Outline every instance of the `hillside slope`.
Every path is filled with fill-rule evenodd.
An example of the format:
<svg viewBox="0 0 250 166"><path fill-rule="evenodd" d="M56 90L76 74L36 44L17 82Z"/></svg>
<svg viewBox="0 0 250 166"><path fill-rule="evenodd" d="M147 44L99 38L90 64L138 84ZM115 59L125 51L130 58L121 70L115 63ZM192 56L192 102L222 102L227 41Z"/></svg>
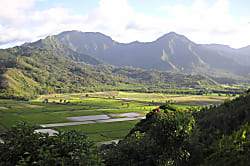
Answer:
<svg viewBox="0 0 250 166"><path fill-rule="evenodd" d="M54 54L59 55L67 59L69 59L78 62L84 62L90 64L96 65L97 64L102 64L103 62L97 58L90 55L85 54L74 51L65 45L64 45L57 40L57 39L52 36L47 37L47 38L39 40L36 42L28 44L30 46L43 48L49 50L54 53Z"/></svg>
<svg viewBox="0 0 250 166"><path fill-rule="evenodd" d="M217 107L203 108L201 111L194 114L197 125L196 131L194 133L193 139L190 145L191 159L188 165L238 165L243 166L248 165L250 157L250 115L250 90L248 90L239 97L231 101L226 101L221 105Z"/></svg>
<svg viewBox="0 0 250 166"><path fill-rule="evenodd" d="M57 54L55 50L53 51L37 47L23 46L0 51L1 75L1 94L0 92L2 98L29 98L34 97L40 94L57 93L94 91L109 90L129 90L144 89L144 91L151 88L151 90L182 87L182 88L209 87L217 87L220 85L214 81L203 76L168 72L163 72L131 68L121 68L102 64L96 65L87 64L83 62L76 62Z"/></svg>
<svg viewBox="0 0 250 166"><path fill-rule="evenodd" d="M207 44L205 45L199 45L203 48L215 51L216 52L219 54L232 59L236 61L238 63L244 66L250 66L250 46L245 47L237 49L232 48L226 45L214 44Z"/></svg>
<svg viewBox="0 0 250 166"><path fill-rule="evenodd" d="M110 166L122 163L125 165L161 165L202 166L219 166L223 165L232 166L244 166L249 165L250 153L250 98L250 89L248 91L232 101L227 101L218 107L214 106L202 108L200 111L195 109L184 110L173 105L163 105L153 110L146 115L146 118L137 123L127 136L116 145L103 146L106 165Z"/></svg>

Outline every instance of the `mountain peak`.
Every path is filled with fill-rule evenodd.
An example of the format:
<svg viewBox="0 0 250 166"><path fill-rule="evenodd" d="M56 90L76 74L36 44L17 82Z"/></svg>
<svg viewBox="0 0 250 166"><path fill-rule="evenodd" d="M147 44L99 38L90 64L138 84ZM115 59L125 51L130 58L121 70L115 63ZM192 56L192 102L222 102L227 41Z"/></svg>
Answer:
<svg viewBox="0 0 250 166"><path fill-rule="evenodd" d="M166 34L167 35L180 35L175 32L172 31Z"/></svg>
<svg viewBox="0 0 250 166"><path fill-rule="evenodd" d="M88 38L91 37L89 38L95 37L93 38L101 39L112 40L111 37L108 36L102 33L98 32L84 32L76 30L71 30L73 31L66 31L59 34L55 36L55 37L59 39L64 37L68 35L82 37Z"/></svg>
<svg viewBox="0 0 250 166"><path fill-rule="evenodd" d="M167 33L158 38L156 41L167 40L174 39L172 38L180 39L185 41L189 41L192 42L190 40L183 35L181 35L175 32L170 32L168 33Z"/></svg>

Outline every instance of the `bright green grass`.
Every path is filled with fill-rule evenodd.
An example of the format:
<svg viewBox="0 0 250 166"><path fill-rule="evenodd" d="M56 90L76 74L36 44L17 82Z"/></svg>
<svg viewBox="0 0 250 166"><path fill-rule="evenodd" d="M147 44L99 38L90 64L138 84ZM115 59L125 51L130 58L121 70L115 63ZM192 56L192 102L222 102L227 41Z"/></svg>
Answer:
<svg viewBox="0 0 250 166"><path fill-rule="evenodd" d="M0 109L0 131L2 131L21 121L25 121L30 123L39 125L44 124L70 122L66 117L108 114L116 114L134 112L142 114L146 114L151 110L160 106L150 102L160 103L164 103L168 100L176 100L175 105L180 109L185 110L190 106L222 103L227 98L224 96L217 96L214 94L206 96L165 94L159 93L145 93L123 92L99 92L97 93L88 93L89 97L85 99L86 93L72 94L57 94L42 96L35 100L29 101L4 100L0 98L0 107L5 107L9 109ZM134 121L119 122L105 123L101 123L75 126L55 127L55 129L66 130L71 130L73 129L80 130L87 135L93 140L98 142L119 139L127 135L129 132L139 120ZM115 98L131 98L131 100L124 101L120 99L112 99L113 97L107 96L115 94ZM56 100L58 101L54 103L42 103L48 97L49 101ZM70 103L59 102L62 100L69 99ZM145 102L147 103L140 103Z"/></svg>
<svg viewBox="0 0 250 166"><path fill-rule="evenodd" d="M10 115L0 117L1 122L0 123L3 129L4 128L9 128L14 125L20 122L21 121L23 121L21 117L17 115L13 114L8 114Z"/></svg>
<svg viewBox="0 0 250 166"><path fill-rule="evenodd" d="M43 124L54 123L73 122L70 120L66 119L66 117L79 116L97 115L104 114L104 112L103 111L89 110L78 110L76 111L71 111L53 112L45 112L39 113L25 112L18 114L8 114L8 116L3 116L2 114L1 122L2 120L2 124L6 124L3 126L10 127L11 125L12 124L16 124L20 121L24 121L35 124Z"/></svg>
<svg viewBox="0 0 250 166"><path fill-rule="evenodd" d="M60 130L68 131L71 130L79 130L84 134L90 137L93 141L97 141L97 142L101 141L105 141L110 140L120 139L127 135L132 128L133 128L135 124L139 122L138 120L134 121L118 122L103 123L99 123L84 125L69 126L59 127L53 127L53 129Z"/></svg>
<svg viewBox="0 0 250 166"><path fill-rule="evenodd" d="M70 130L74 129L75 130L79 130L86 134L93 134L101 132L105 132L118 131L129 129L134 126L133 125L133 124L125 122L112 122L108 123L99 123L84 125L67 126L61 127L54 127L55 129L64 130Z"/></svg>
<svg viewBox="0 0 250 166"><path fill-rule="evenodd" d="M134 125L138 123L139 122L141 121L139 120L135 120L131 121L125 121L128 123Z"/></svg>

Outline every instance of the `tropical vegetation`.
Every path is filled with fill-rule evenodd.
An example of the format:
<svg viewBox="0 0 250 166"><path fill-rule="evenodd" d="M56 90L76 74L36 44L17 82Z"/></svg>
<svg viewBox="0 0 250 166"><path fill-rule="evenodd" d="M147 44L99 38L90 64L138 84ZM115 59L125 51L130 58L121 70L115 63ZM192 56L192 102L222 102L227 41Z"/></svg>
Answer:
<svg viewBox="0 0 250 166"><path fill-rule="evenodd" d="M204 107L200 110L193 108L185 111L172 105L163 105L158 108L151 111L147 114L145 119L136 124L129 134L117 144L103 145L98 152L91 142L87 141L86 137L75 131L68 132L60 132L54 136L50 137L45 134L38 134L34 133L34 127L30 127L24 124L11 128L6 134L4 138L6 143L0 144L1 156L1 165L33 165L45 165L51 162L58 163L58 165L69 165L73 164L82 165L103 165L183 165L240 165L244 166L249 163L250 153L250 125L250 114L249 110L250 90L231 101L225 101L223 105L217 106Z"/></svg>

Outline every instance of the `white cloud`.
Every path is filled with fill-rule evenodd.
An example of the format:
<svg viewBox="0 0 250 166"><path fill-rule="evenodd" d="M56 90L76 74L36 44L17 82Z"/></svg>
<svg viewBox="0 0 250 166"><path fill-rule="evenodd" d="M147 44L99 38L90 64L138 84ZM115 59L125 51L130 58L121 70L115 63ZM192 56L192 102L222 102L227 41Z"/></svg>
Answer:
<svg viewBox="0 0 250 166"><path fill-rule="evenodd" d="M0 11L0 46L1 44L5 44L7 43L8 45L13 42L14 43L18 43L21 41L31 40L32 39L32 35L31 34L27 28L26 23L27 23L26 16L26 10L32 8L35 2L35 0L9 0L1 2Z"/></svg>
<svg viewBox="0 0 250 166"><path fill-rule="evenodd" d="M170 17L166 18L166 22L173 26L174 31L185 35L195 42L200 43L216 43L227 44L233 47L240 47L250 44L250 39L245 35L250 33L249 25L247 25L247 20L240 20L233 17L229 14L230 9L230 5L229 0L217 0L213 5L208 5L205 0L196 0L191 7L182 6L182 5L162 7L158 10L168 12L170 15Z"/></svg>
<svg viewBox="0 0 250 166"><path fill-rule="evenodd" d="M185 6L181 4L173 6L162 6L157 10L163 14L158 16L140 13L132 9L127 0L101 0L96 8L85 14L72 14L70 9L59 7L50 8L43 10L32 10L36 1L42 0L5 0L0 7L0 45L13 43L14 45L25 41L32 41L67 30L98 31L108 35L120 42L130 42L135 40L144 41L152 41L161 35L173 31L185 35L196 43L217 43L228 44L234 47L240 47L250 44L250 40L247 36L250 32L249 18L236 19L230 15L230 5L229 0L216 0L214 4L209 4L204 0L197 0L190 6Z"/></svg>
<svg viewBox="0 0 250 166"><path fill-rule="evenodd" d="M66 30L71 30L79 27L78 23L83 21L86 17L81 15L71 15L69 9L61 8L60 7L56 8L51 8L43 10L34 11L30 9L32 9L36 1L43 1L41 0L6 0L0 8L0 47L5 48L3 47L17 45L24 42L28 41L32 41Z"/></svg>
<svg viewBox="0 0 250 166"><path fill-rule="evenodd" d="M161 21L157 18L139 13L136 12L132 9L127 0L101 0L98 7L89 13L87 23L90 25L86 29L90 31L99 31L108 35L112 36L113 39L122 42L131 42L136 40L145 41L151 41L156 39L155 35L159 36L159 24Z"/></svg>

